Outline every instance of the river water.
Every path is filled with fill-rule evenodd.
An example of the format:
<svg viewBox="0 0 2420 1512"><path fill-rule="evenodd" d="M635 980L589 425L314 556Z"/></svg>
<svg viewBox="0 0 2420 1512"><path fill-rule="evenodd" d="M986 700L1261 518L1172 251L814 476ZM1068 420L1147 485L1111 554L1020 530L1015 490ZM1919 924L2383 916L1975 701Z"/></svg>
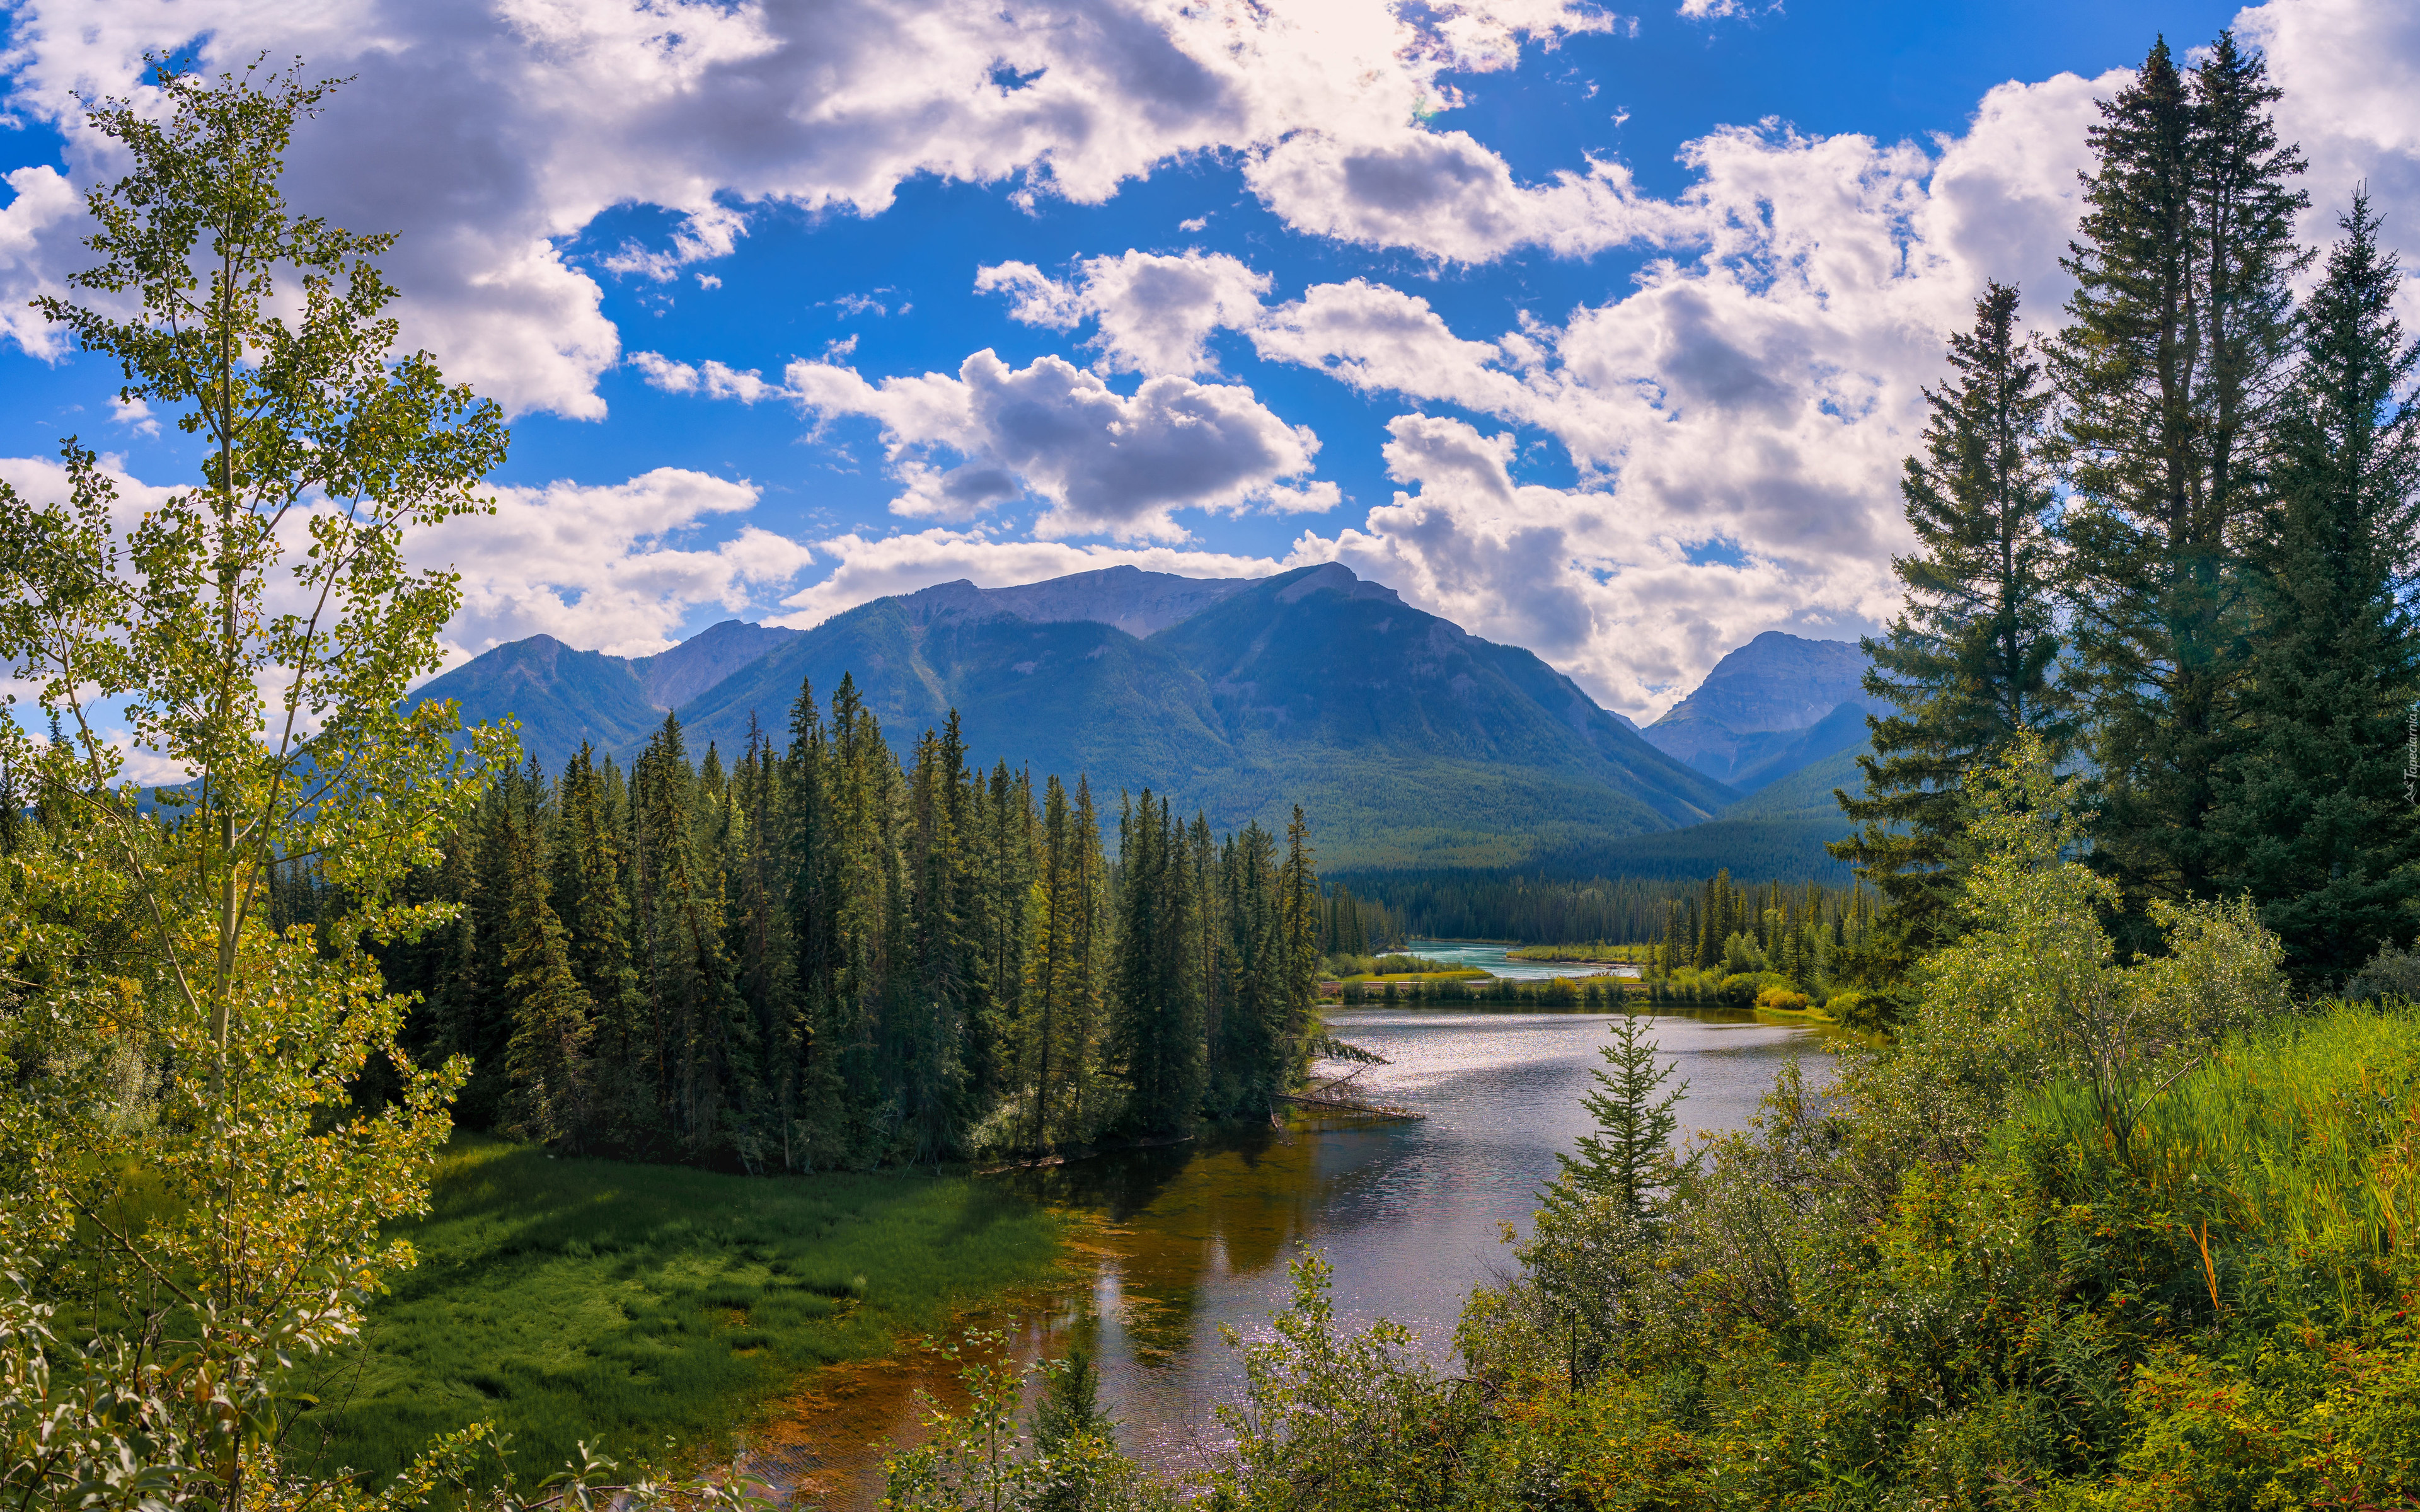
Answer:
<svg viewBox="0 0 2420 1512"><path fill-rule="evenodd" d="M1581 1103L1609 1015L1421 1010L1331 1009L1330 1032L1388 1058L1356 1079L1371 1097L1425 1114L1417 1121L1249 1129L1174 1147L1125 1152L1001 1179L1086 1218L1086 1282L1056 1296L1031 1299L987 1319L1015 1335L1020 1353L1090 1347L1100 1365L1103 1396L1126 1450L1167 1472L1201 1466L1222 1440L1211 1410L1238 1392L1239 1364L1218 1332L1223 1323L1251 1337L1288 1297L1287 1261L1314 1249L1332 1264L1338 1317L1356 1326L1382 1316L1406 1325L1442 1360L1466 1295L1511 1263L1499 1226L1527 1229L1539 1189L1590 1122ZM1731 1014L1662 1014L1652 1022L1660 1055L1689 1085L1682 1114L1683 1132L1740 1127L1787 1057L1814 1049L1818 1030ZM878 1490L873 1442L914 1430L908 1386L939 1384L939 1372L911 1359L858 1367L800 1405L829 1426L808 1437L824 1472L813 1477L833 1507L870 1506Z"/></svg>

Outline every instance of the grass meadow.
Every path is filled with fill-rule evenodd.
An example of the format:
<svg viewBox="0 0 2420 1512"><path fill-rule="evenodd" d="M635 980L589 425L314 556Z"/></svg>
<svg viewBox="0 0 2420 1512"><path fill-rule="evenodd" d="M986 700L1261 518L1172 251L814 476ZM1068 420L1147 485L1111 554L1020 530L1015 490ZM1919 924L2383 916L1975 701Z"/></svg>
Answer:
<svg viewBox="0 0 2420 1512"><path fill-rule="evenodd" d="M437 1434L485 1419L509 1433L516 1470L531 1480L561 1466L582 1439L613 1454L713 1451L761 1405L814 1366L887 1353L900 1335L939 1330L959 1304L1052 1273L1062 1250L1063 1219L972 1178L902 1172L751 1179L670 1166L551 1157L543 1149L466 1134L451 1143L434 1186L432 1214L397 1229L418 1248L421 1262L372 1307L361 1348L317 1388L321 1404L302 1418L287 1452L351 1468L380 1485Z"/></svg>

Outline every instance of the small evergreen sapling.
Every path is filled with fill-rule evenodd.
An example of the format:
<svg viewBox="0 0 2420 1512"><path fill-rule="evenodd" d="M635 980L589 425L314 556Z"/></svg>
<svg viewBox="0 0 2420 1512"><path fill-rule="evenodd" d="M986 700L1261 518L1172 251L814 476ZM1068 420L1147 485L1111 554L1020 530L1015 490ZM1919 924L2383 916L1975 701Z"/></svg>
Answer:
<svg viewBox="0 0 2420 1512"><path fill-rule="evenodd" d="M1547 1194L1548 1208L1576 1196L1613 1198L1636 1220L1647 1220L1656 1194L1667 1184L1671 1141L1679 1127L1676 1110L1688 1089L1685 1079L1665 1090L1677 1066L1659 1064L1656 1042L1647 1032L1647 1016L1629 1011L1608 1025L1610 1042L1599 1048L1606 1069L1591 1069L1594 1087L1581 1101L1597 1126L1597 1133L1578 1136L1576 1154L1558 1154L1561 1173Z"/></svg>

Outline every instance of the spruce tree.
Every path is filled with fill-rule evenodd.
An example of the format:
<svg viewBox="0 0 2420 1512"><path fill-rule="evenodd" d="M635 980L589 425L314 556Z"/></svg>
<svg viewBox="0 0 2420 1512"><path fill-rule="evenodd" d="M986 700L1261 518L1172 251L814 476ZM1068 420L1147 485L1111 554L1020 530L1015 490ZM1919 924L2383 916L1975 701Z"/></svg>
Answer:
<svg viewBox="0 0 2420 1512"><path fill-rule="evenodd" d="M1610 1042L1599 1048L1606 1068L1590 1070L1594 1085L1582 1103L1596 1125L1595 1132L1576 1138L1576 1154L1557 1153L1561 1174L1545 1196L1551 1210L1586 1197L1611 1198L1635 1221L1648 1217L1678 1125L1677 1108L1688 1089L1685 1079L1666 1090L1676 1068L1658 1065L1656 1042L1646 1034L1648 1016L1627 1011L1608 1024Z"/></svg>
<svg viewBox="0 0 2420 1512"><path fill-rule="evenodd" d="M1072 1000L1078 974L1074 964L1080 935L1078 917L1082 904L1073 818L1063 785L1055 774L1047 779L1031 919L1033 936L1026 952L1030 974L1027 995L1030 1026L1024 1050L1032 1099L1032 1149L1046 1150L1057 1140L1076 1138L1071 1088L1083 1052L1074 1027L1077 1010Z"/></svg>
<svg viewBox="0 0 2420 1512"><path fill-rule="evenodd" d="M2420 627L2404 605L2420 550L2420 412L2411 394L2420 347L2407 342L2393 309L2403 278L2395 257L2378 244L2379 221L2359 193L2303 316L2303 363L2278 435L2273 478L2276 496L2253 550L2256 633L2242 715L2246 730L2226 768L2211 826L2219 842L2221 890L2248 892L2285 946L2288 969L2306 989L2337 983L2385 944L2410 942L2420 883L2411 869L2420 843L2406 771L2407 713L2420 702Z"/></svg>
<svg viewBox="0 0 2420 1512"><path fill-rule="evenodd" d="M2237 545L2266 500L2260 467L2290 357L2289 284L2308 259L2293 243L2292 222L2306 199L2289 184L2304 166L2296 148L2278 146L2269 109L2277 97L2257 54L2243 52L2227 33L2188 78L2160 43L2090 132L2095 169L2084 178L2086 211L2064 266L2076 281L2066 327L2048 353L2065 404L2060 443L2074 496L2063 517L2075 654L2071 684L2091 718L2087 736L2098 781L2094 861L2118 876L2131 903L2211 894L2220 864L2208 825L2246 674L2247 579Z"/></svg>
<svg viewBox="0 0 2420 1512"><path fill-rule="evenodd" d="M539 848L538 795L546 783L532 757L518 792L521 811L509 828L504 871L508 888L501 933L504 997L509 1006L510 1032L502 1058L506 1081L500 1125L508 1134L579 1148L587 1128L591 1000L570 971L566 933L550 903L547 872Z"/></svg>
<svg viewBox="0 0 2420 1512"><path fill-rule="evenodd" d="M794 1160L798 1052L802 1036L789 912L783 893L787 842L786 788L768 740L752 717L749 735L731 780L731 799L741 833L727 861L727 949L735 966L736 988L746 1015L746 1041L753 1052L736 1097L740 1105L743 1160L752 1166L777 1165L786 1170Z"/></svg>
<svg viewBox="0 0 2420 1512"><path fill-rule="evenodd" d="M1191 945L1196 911L1184 829L1173 821L1169 804L1148 791L1123 806L1116 1008L1111 1054L1127 1080L1126 1123L1140 1133L1163 1135L1188 1128L1201 1102L1202 1063L1198 998L1194 991Z"/></svg>
<svg viewBox="0 0 2420 1512"><path fill-rule="evenodd" d="M965 1118L965 1038L972 1018L968 1011L976 967L974 943L966 929L970 868L963 838L968 777L954 713L943 733L928 731L919 741L907 785L908 959L898 963L904 1013L893 1034L892 1051L902 1085L904 1115L917 1161L932 1161L954 1150Z"/></svg>
<svg viewBox="0 0 2420 1512"><path fill-rule="evenodd" d="M1993 282L1977 302L1975 326L1949 338L1950 378L1925 393L1930 411L1922 453L1907 458L1900 491L1919 551L1893 560L1906 605L1884 637L1860 642L1870 662L1863 687L1896 712L1869 717L1870 754L1859 756L1863 795L1834 795L1860 832L1827 848L1876 886L1887 901L1885 948L1857 965L1860 980L1893 980L1952 928L1952 878L1966 777L1993 760L2017 729L2043 728L2062 746L2068 733L2050 677L2060 646L2054 619L2056 560L2048 527L2054 493L2042 444L2052 396L2041 381L2041 365L2017 330L2019 291Z"/></svg>

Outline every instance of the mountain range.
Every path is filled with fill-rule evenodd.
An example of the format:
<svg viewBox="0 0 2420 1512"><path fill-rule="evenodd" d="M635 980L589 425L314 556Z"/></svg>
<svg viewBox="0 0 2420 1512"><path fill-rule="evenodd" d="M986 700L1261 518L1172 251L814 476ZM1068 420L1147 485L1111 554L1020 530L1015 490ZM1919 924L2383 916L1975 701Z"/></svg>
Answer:
<svg viewBox="0 0 2420 1512"><path fill-rule="evenodd" d="M1769 633L1725 657L1700 688L1643 733L1525 649L1488 641L1404 603L1394 591L1330 563L1260 579L1199 579L1122 566L996 590L960 580L867 603L803 632L726 621L652 658L616 658L540 636L495 648L425 686L416 697L458 699L466 722L513 716L525 751L554 771L584 742L627 762L675 713L694 753L711 742L731 752L759 729L780 745L803 687L824 705L845 674L904 759L917 735L957 713L968 746L983 763L1090 779L1098 801L1148 786L1226 829L1251 820L1280 825L1297 801L1314 817L1324 866L1343 871L1544 866L1687 872L1703 860L1686 837L1730 833L1719 821L1752 791L1864 739L1855 647ZM1794 848L1792 873L1831 871L1801 815L1776 818ZM1815 819L1827 839L1843 826Z"/></svg>

